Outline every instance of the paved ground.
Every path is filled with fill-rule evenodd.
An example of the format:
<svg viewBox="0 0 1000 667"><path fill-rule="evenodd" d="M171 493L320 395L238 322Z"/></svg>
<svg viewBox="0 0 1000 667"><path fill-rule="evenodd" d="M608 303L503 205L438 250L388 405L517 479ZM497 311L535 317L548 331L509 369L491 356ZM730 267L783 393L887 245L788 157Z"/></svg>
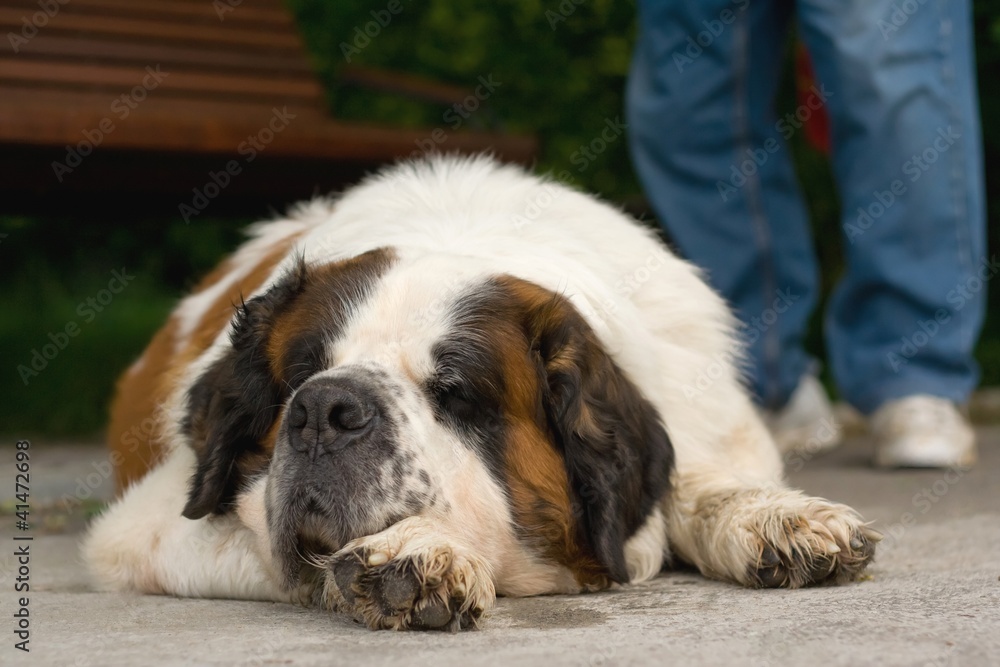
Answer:
<svg viewBox="0 0 1000 667"><path fill-rule="evenodd" d="M870 580L845 587L792 591L752 591L708 581L690 572L669 572L648 585L594 595L501 601L483 630L459 635L375 633L317 611L276 604L126 596L90 593L75 549L84 514L97 506L92 499L78 504L75 497L107 497L105 458L100 449L35 443L32 448L32 518L45 520L32 530L30 573L30 655L15 650L16 575L13 505L15 471L9 446L0 465L0 500L4 500L0 530L0 665L438 665L689 665L999 665L1000 656L1000 427L982 429L982 464L968 473L918 472L881 473L866 468L866 441L855 438L844 449L808 462L792 480L810 492L853 504L887 534ZM64 497L78 506L69 515L59 509Z"/></svg>

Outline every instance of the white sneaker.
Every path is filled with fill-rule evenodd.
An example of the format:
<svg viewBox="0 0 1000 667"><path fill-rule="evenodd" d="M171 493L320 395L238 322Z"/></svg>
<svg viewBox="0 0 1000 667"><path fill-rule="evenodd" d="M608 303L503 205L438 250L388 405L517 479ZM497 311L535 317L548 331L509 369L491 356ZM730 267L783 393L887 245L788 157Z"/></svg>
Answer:
<svg viewBox="0 0 1000 667"><path fill-rule="evenodd" d="M875 464L884 467L908 467L931 468L970 467L977 459L975 434L967 418L954 403L946 399L928 395L914 395L886 403L873 414L870 424L876 443Z"/></svg>
<svg viewBox="0 0 1000 667"><path fill-rule="evenodd" d="M842 429L834 414L833 407L822 385L814 375L804 375L786 405L778 411L764 411L764 418L779 449L783 453L794 451L814 455L837 447L842 441Z"/></svg>

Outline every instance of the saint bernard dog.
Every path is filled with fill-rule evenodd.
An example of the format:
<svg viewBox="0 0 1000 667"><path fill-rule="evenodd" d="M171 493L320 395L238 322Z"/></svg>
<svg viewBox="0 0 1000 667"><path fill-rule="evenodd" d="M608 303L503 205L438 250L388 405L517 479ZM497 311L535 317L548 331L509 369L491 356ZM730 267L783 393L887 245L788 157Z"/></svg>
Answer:
<svg viewBox="0 0 1000 667"><path fill-rule="evenodd" d="M669 563L687 563L709 577L749 587L795 587L855 580L872 560L878 536L853 509L790 489L783 480L782 459L740 379L735 319L693 266L670 253L650 232L613 207L561 184L485 158L435 157L394 166L336 197L300 205L288 218L253 227L251 238L186 297L119 384L109 434L121 496L92 524L82 551L98 588L180 596L298 601L349 614L372 628L457 630L477 626L498 597L578 593L649 580Z"/></svg>

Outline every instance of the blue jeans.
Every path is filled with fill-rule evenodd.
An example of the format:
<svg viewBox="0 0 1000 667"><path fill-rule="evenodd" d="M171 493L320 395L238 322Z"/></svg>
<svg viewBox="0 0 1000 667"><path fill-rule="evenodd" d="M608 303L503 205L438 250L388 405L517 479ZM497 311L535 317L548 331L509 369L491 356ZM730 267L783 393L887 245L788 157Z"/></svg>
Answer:
<svg viewBox="0 0 1000 667"><path fill-rule="evenodd" d="M983 169L969 0L640 0L640 33L626 94L632 158L652 205L681 253L706 269L709 280L735 308L746 325L751 386L765 407L781 407L814 363L803 348L804 332L818 296L818 272L806 210L796 179L787 142L821 103L826 105L832 123L832 165L841 201L846 270L833 292L824 324L831 370L843 397L866 414L892 399L923 392L963 403L979 380L973 352L985 311L985 284L1000 267L986 255ZM792 17L812 57L818 81L803 104L779 119L773 105Z"/></svg>

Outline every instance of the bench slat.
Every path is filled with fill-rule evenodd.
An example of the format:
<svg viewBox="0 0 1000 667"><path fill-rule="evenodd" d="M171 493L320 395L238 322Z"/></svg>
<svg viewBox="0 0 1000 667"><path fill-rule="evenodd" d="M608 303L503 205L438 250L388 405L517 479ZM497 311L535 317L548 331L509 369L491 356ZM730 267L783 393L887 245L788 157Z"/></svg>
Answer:
<svg viewBox="0 0 1000 667"><path fill-rule="evenodd" d="M233 95L257 96L288 102L294 100L316 102L322 101L323 89L315 80L304 78L296 80L289 77L271 78L210 74L161 68L167 75L157 87L156 95L193 94L224 96ZM99 87L123 93L140 84L147 75L143 67L124 67L56 62L40 62L0 56L0 81L10 81L41 86L57 85L87 88Z"/></svg>
<svg viewBox="0 0 1000 667"><path fill-rule="evenodd" d="M45 89L10 84L2 88L2 102L0 106L0 133L4 132L3 125L20 123L19 117L28 111L32 113L53 114L60 117L110 118L118 125L122 104L116 104L123 92L119 89L112 92L90 91L70 91L51 88ZM223 98L190 98L159 96L154 90L148 98L135 108L123 122L129 122L144 115L147 109L161 117L200 119L212 124L229 123L259 125L262 118L268 118L276 104L261 98L243 99ZM329 116L323 107L299 104L293 105L303 123L311 123L327 120ZM79 125L78 130L83 131L91 126ZM4 135L10 140L12 134L8 132ZM72 105L67 105L67 99L72 99Z"/></svg>
<svg viewBox="0 0 1000 667"><path fill-rule="evenodd" d="M102 12L112 15L124 17L148 17L171 20L196 21L217 25L229 21L253 23L263 23L271 27L282 26L288 28L294 28L292 17L278 3L264 3L264 6L252 6L245 0L230 11L224 9L220 15L212 0L202 0L192 3L170 0L67 0L65 5L60 5L59 11L86 12ZM18 8L25 15L33 14L39 10L38 0L0 0L0 5Z"/></svg>
<svg viewBox="0 0 1000 667"><path fill-rule="evenodd" d="M159 62L166 70L175 65L195 67L202 71L225 71L230 70L269 74L277 72L312 78L314 72L305 57L290 55L262 55L244 52L215 51L203 48L178 46L151 42L115 42L91 38L82 38L53 35L46 32L39 35L20 47L18 58L70 59L74 62L84 61L111 64L134 64L145 65Z"/></svg>
<svg viewBox="0 0 1000 667"><path fill-rule="evenodd" d="M222 21L218 26L207 26L113 17L73 14L64 9L43 28L47 31L82 32L101 34L132 39L160 39L188 44L192 41L234 47L268 49L301 53L302 48L301 41L295 32L276 30L266 31L235 27ZM22 19L26 15L22 10L0 6L0 31L19 33L23 25ZM10 48L9 42L4 50Z"/></svg>
<svg viewBox="0 0 1000 667"><path fill-rule="evenodd" d="M213 122L201 117L177 114L167 107L155 107L151 98L125 120L114 119L114 130L102 136L101 149L157 150L184 153L216 153L222 156L236 157L238 145L264 130L273 115L272 111L263 109L259 117L218 118ZM274 156L373 161L385 161L409 155L432 143L429 129L400 129L323 120L306 113L292 120L263 151ZM15 115L0 105L0 143L47 146L75 145L84 139L82 129L93 130L110 115L106 109L60 109L29 102ZM530 137L470 132L445 133L446 140L436 145L442 151L466 151L493 148L508 159L527 162L535 152L535 141ZM300 110L290 105L285 109L292 114L299 114Z"/></svg>

